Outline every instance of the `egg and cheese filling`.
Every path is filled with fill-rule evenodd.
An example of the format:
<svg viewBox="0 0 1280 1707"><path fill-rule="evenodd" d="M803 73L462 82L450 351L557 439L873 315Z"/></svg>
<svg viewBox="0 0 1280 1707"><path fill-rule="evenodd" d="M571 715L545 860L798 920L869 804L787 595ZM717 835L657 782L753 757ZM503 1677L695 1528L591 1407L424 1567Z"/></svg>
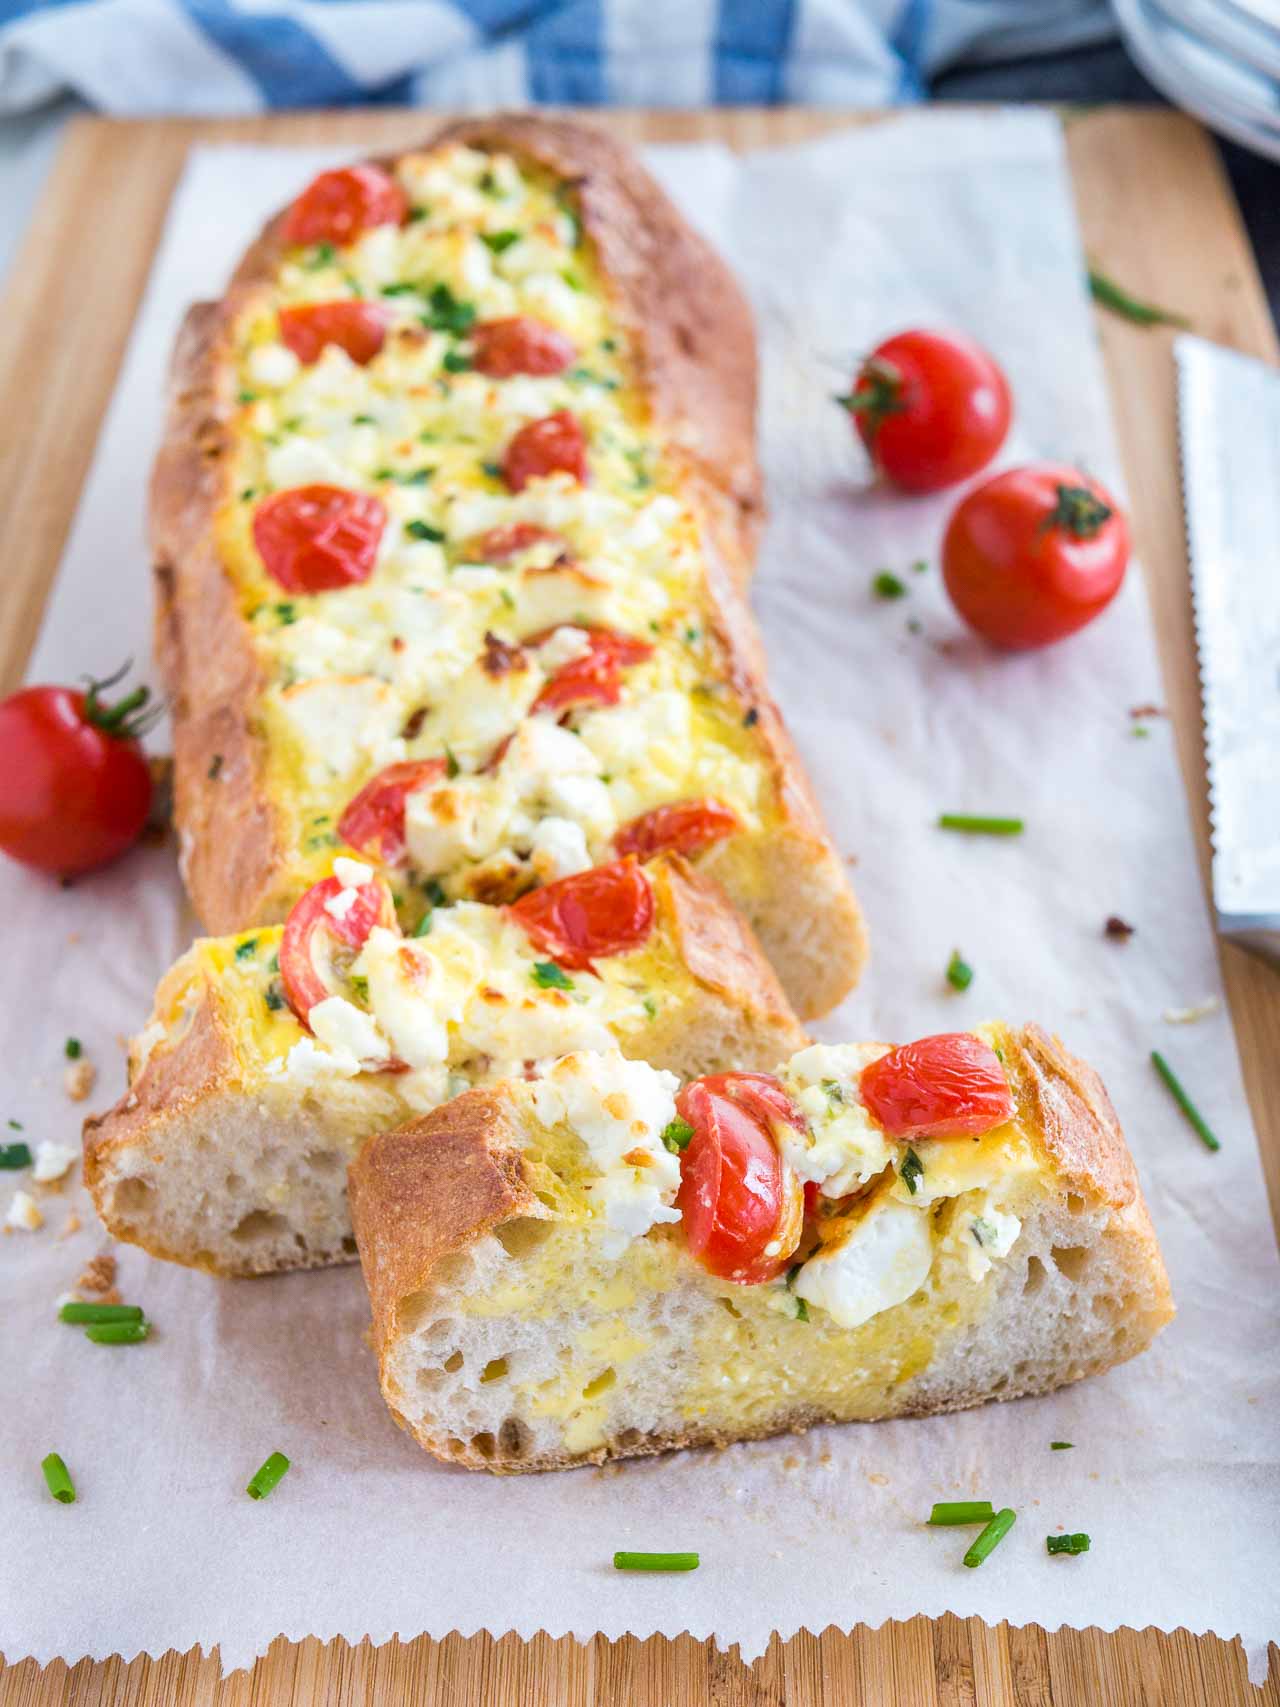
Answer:
<svg viewBox="0 0 1280 1707"><path fill-rule="evenodd" d="M381 1077L411 1109L427 1110L471 1086L530 1071L565 1051L612 1051L648 1030L677 996L673 947L658 930L638 949L597 958L593 971L566 972L535 949L525 932L501 909L463 901L428 914L429 931L414 938L376 925L345 968L334 991L311 1007L305 1027L288 1004L279 971L283 927L264 927L226 938L199 939L162 985L155 1019L134 1043L130 1077L137 1079L154 1050L177 1045L202 999L212 996L246 1077L262 1076L320 1093L362 1076ZM356 861L334 861L357 887L370 873Z"/></svg>
<svg viewBox="0 0 1280 1707"><path fill-rule="evenodd" d="M342 841L338 820L355 794L387 765L443 758L448 774L407 801L403 877L435 892L494 901L603 860L619 828L662 804L708 798L731 810L746 836L766 828L778 805L751 708L733 688L720 642L710 631L699 526L650 422L628 347L566 186L509 156L453 145L400 159L394 170L412 210L406 223L367 230L348 245L293 248L235 325L237 395L231 490L217 528L261 662L264 685L253 713L265 740L268 790L288 816L301 889ZM271 577L254 541L254 514L272 495L315 484L369 494L386 513L373 572L365 582L311 594L286 592ZM362 365L335 342L304 363L281 338L280 310L334 302L375 304L387 323L382 348ZM524 316L567 338L576 356L560 373L493 378L474 370L476 327ZM600 628L646 643L651 652L622 670L618 703L534 709L545 684L586 651ZM512 491L503 475L503 454L520 428L566 409L585 434L588 481L555 471Z"/></svg>
<svg viewBox="0 0 1280 1707"><path fill-rule="evenodd" d="M888 1049L880 1045L814 1045L792 1057L775 1074L804 1118L803 1132L779 1119L774 1131L784 1163L819 1190L818 1202L791 1265L775 1280L747 1287L707 1276L737 1307L752 1296L769 1309L804 1321L819 1311L838 1328L855 1329L913 1297L937 1270L955 1271L976 1286L1015 1246L1020 1220L1008 1207L1040 1167L1032 1143L1014 1119L981 1136L899 1140L886 1133L863 1105L857 1089L862 1069ZM538 1082L512 1087L513 1096L527 1103L539 1134L532 1148L539 1193L545 1195L548 1174L557 1181L557 1206L569 1222L599 1224L606 1256L620 1257L631 1241L666 1223L679 1223L680 1153L688 1134L676 1113L677 1080L640 1062L626 1061L615 1051L597 1055L572 1055L542 1068ZM486 1295L483 1313L500 1313L505 1300Z"/></svg>

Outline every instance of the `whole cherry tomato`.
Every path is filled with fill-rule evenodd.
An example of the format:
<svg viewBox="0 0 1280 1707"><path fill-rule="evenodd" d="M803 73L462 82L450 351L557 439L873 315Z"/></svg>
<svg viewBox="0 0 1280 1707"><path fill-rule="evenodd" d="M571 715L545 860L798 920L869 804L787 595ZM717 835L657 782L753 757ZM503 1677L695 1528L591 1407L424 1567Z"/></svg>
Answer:
<svg viewBox="0 0 1280 1707"><path fill-rule="evenodd" d="M387 513L378 498L344 488L318 484L284 490L259 503L253 519L253 538L269 574L289 593L316 593L362 582L372 574Z"/></svg>
<svg viewBox="0 0 1280 1707"><path fill-rule="evenodd" d="M345 988L344 967L352 962L375 925L397 928L391 891L382 879L373 876L354 889L346 890L354 899L344 904L339 899L345 888L337 876L330 876L309 888L294 905L285 922L279 953L281 980L288 1003L302 1024L307 1025L311 1007Z"/></svg>
<svg viewBox="0 0 1280 1707"><path fill-rule="evenodd" d="M1007 649L1038 648L1073 633L1093 619L1114 597L1124 578L1130 547L1128 524L1114 498L1098 483L1069 466L1037 464L1002 472L968 493L955 510L943 538L942 565L945 586L959 614L985 638Z"/></svg>
<svg viewBox="0 0 1280 1707"><path fill-rule="evenodd" d="M560 373L575 360L577 353L574 345L554 327L533 317L515 316L474 324L468 334L472 346L472 367L488 377L503 378L515 375L551 376Z"/></svg>
<svg viewBox="0 0 1280 1707"><path fill-rule="evenodd" d="M317 361L326 345L333 344L342 348L355 364L365 365L375 357L383 347L390 316L385 305L355 299L301 305L281 309L279 315L280 339L305 365Z"/></svg>
<svg viewBox="0 0 1280 1707"><path fill-rule="evenodd" d="M543 686L533 704L533 711L560 711L575 705L612 706L620 700L623 668L648 660L654 647L649 643L607 628L588 628L589 648L563 665ZM553 631L544 631L526 643L535 647Z"/></svg>
<svg viewBox="0 0 1280 1707"><path fill-rule="evenodd" d="M509 907L509 914L524 930L534 946L566 969L592 971L594 960L634 949L648 938L654 921L654 901L648 879L633 858L579 872L530 892Z"/></svg>
<svg viewBox="0 0 1280 1707"><path fill-rule="evenodd" d="M891 1136L901 1139L982 1135L1012 1118L1015 1105L1000 1060L987 1044L969 1032L934 1035L892 1050L868 1065L861 1074L860 1093L866 1108Z"/></svg>
<svg viewBox="0 0 1280 1707"><path fill-rule="evenodd" d="M936 491L973 476L992 459L1006 436L1012 414L1008 383L995 361L975 342L957 335L911 329L882 342L860 366L851 394L837 399L854 417L858 432L877 469L904 490L919 493Z"/></svg>
<svg viewBox="0 0 1280 1707"><path fill-rule="evenodd" d="M395 762L376 774L353 798L343 812L338 824L338 834L347 845L385 865L396 865L406 852L405 815L408 795L444 777L447 770L447 760L437 759Z"/></svg>
<svg viewBox="0 0 1280 1707"><path fill-rule="evenodd" d="M559 472L566 472L582 485L588 480L585 434L578 419L570 410L563 409L528 423L516 432L507 447L502 466L504 478L511 492L521 491L531 480Z"/></svg>
<svg viewBox="0 0 1280 1707"><path fill-rule="evenodd" d="M779 1082L768 1075L744 1072L708 1076L690 1083L676 1096L677 1113L694 1131L681 1155L681 1185L676 1199L690 1252L713 1273L738 1284L752 1284L770 1280L787 1268L802 1233L805 1201L800 1180L781 1155L773 1127L779 1120L804 1131L804 1123Z"/></svg>
<svg viewBox="0 0 1280 1707"><path fill-rule="evenodd" d="M394 179L378 167L366 165L322 172L297 198L284 217L282 232L284 242L291 245L308 245L326 242L342 246L350 243L364 231L381 225L402 223L409 209L406 196Z"/></svg>
<svg viewBox="0 0 1280 1707"><path fill-rule="evenodd" d="M91 682L87 691L57 686L25 687L0 703L0 850L24 864L63 876L77 875L115 859L137 840L145 826L153 794L152 776L138 739L149 723L147 687L139 687L112 706L103 702L102 691L122 679L124 670L105 680Z"/></svg>
<svg viewBox="0 0 1280 1707"><path fill-rule="evenodd" d="M741 828L740 821L732 810L712 797L682 801L660 806L624 825L615 835L614 846L619 854L633 854L645 861L665 849L689 855L734 834Z"/></svg>

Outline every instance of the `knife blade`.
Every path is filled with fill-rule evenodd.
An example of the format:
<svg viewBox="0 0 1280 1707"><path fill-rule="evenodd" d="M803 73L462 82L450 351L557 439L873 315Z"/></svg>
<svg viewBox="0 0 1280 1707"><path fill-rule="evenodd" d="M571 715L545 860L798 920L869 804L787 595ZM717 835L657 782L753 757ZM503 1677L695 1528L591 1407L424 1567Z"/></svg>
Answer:
<svg viewBox="0 0 1280 1707"><path fill-rule="evenodd" d="M1213 900L1220 933L1280 965L1280 371L1194 335L1183 334L1175 340L1182 484L1203 707L1210 800Z"/></svg>

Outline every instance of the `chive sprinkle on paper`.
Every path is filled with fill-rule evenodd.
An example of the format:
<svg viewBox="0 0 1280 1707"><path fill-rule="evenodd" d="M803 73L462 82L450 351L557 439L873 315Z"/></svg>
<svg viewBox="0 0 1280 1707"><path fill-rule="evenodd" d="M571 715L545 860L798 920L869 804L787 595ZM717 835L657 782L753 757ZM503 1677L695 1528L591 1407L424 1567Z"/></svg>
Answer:
<svg viewBox="0 0 1280 1707"><path fill-rule="evenodd" d="M67 1504L74 1503L76 1499L76 1492L69 1472L61 1456L56 1453L50 1453L42 1460L41 1467L48 1489L53 1498L61 1503Z"/></svg>
<svg viewBox="0 0 1280 1707"><path fill-rule="evenodd" d="M1063 1441L1054 1441L1050 1443L1050 1449L1054 1451L1059 1451L1070 1450L1074 1448L1074 1443Z"/></svg>
<svg viewBox="0 0 1280 1707"><path fill-rule="evenodd" d="M291 1467L291 1462L287 1456L278 1452L273 1452L256 1471L246 1488L247 1495L255 1500L261 1500L268 1496Z"/></svg>
<svg viewBox="0 0 1280 1707"><path fill-rule="evenodd" d="M927 1524L933 1526L948 1526L989 1523L995 1515L991 1502L987 1500L941 1502L934 1504Z"/></svg>
<svg viewBox="0 0 1280 1707"><path fill-rule="evenodd" d="M973 834L1008 836L1021 834L1024 829L1024 820L1017 817L985 816L942 812L937 821L939 828Z"/></svg>
<svg viewBox="0 0 1280 1707"><path fill-rule="evenodd" d="M616 1551L613 1557L614 1569L623 1571L684 1572L698 1569L701 1559L697 1552L648 1552Z"/></svg>
<svg viewBox="0 0 1280 1707"><path fill-rule="evenodd" d="M1016 1515L1012 1508L1002 1508L988 1523L964 1555L963 1564L968 1568L977 1568L986 1560L1013 1526L1016 1520Z"/></svg>
<svg viewBox="0 0 1280 1707"><path fill-rule="evenodd" d="M1216 1152L1221 1148L1220 1142L1209 1127L1188 1095L1173 1070L1160 1052L1153 1050L1151 1054L1152 1063L1190 1124L1209 1150Z"/></svg>
<svg viewBox="0 0 1280 1707"><path fill-rule="evenodd" d="M58 1317L62 1322L85 1325L97 1325L113 1323L140 1323L143 1319L143 1309L138 1305L110 1304L69 1300L59 1308Z"/></svg>
<svg viewBox="0 0 1280 1707"><path fill-rule="evenodd" d="M962 957L959 950L954 950L946 970L946 980L951 987L958 992L966 991L974 979L973 969Z"/></svg>
<svg viewBox="0 0 1280 1707"><path fill-rule="evenodd" d="M1046 1536L1046 1550L1051 1555L1059 1554L1078 1555L1089 1551L1091 1543L1089 1535L1083 1531L1069 1534Z"/></svg>
<svg viewBox="0 0 1280 1707"><path fill-rule="evenodd" d="M85 1330L85 1337L94 1343L108 1345L138 1344L148 1340L151 1325L145 1320L126 1320L101 1322L87 1326Z"/></svg>

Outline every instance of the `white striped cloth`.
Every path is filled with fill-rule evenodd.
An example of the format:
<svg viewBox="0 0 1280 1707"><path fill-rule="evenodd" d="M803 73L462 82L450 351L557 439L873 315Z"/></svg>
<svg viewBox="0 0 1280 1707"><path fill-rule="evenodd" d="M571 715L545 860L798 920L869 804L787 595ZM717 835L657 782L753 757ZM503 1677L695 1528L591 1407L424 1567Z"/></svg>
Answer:
<svg viewBox="0 0 1280 1707"><path fill-rule="evenodd" d="M271 108L374 103L470 108L533 104L681 106L743 104L887 105L923 97L931 77L948 68L1060 51L1105 40L1116 32L1107 0L0 0L0 112L21 112L67 91L108 112L236 114Z"/></svg>

